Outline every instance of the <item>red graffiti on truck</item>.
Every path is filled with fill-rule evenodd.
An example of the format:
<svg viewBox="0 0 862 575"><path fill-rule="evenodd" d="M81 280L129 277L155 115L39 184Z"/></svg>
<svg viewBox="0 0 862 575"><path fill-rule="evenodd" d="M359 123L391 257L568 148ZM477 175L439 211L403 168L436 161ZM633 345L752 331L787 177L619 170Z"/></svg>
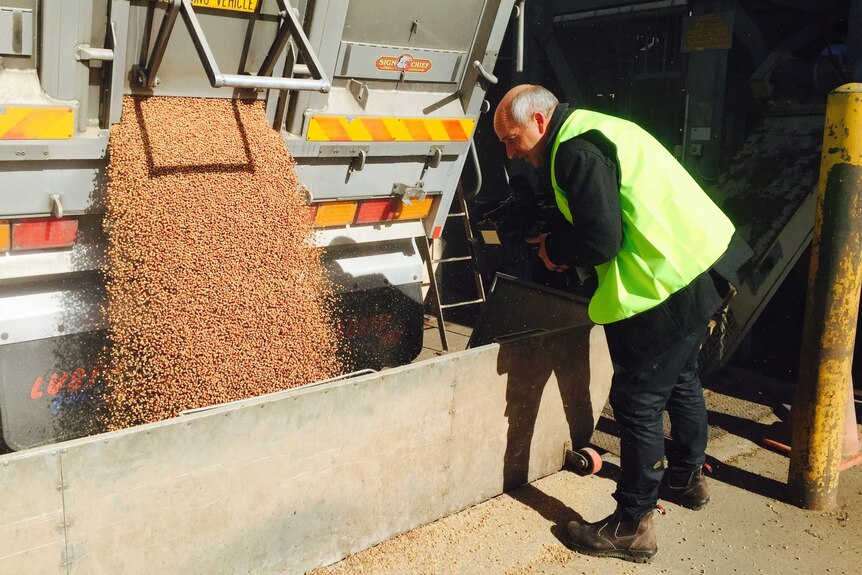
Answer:
<svg viewBox="0 0 862 575"><path fill-rule="evenodd" d="M73 392L92 387L95 381L102 371L102 367L97 365L90 368L89 372L82 367L70 372L55 372L46 378L40 377L36 378L31 388L30 397L33 400L37 400L46 394L54 396L64 389Z"/></svg>

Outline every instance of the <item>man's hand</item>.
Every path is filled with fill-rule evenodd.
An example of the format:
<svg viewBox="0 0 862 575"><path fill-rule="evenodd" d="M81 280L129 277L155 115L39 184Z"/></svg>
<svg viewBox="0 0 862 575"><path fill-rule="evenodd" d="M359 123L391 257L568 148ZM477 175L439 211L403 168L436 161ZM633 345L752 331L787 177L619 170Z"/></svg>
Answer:
<svg viewBox="0 0 862 575"><path fill-rule="evenodd" d="M526 239L527 243L538 245L539 247L538 255L548 270L561 272L568 269L569 265L557 265L549 259L545 247L545 241L548 234L544 233L539 235L527 238Z"/></svg>

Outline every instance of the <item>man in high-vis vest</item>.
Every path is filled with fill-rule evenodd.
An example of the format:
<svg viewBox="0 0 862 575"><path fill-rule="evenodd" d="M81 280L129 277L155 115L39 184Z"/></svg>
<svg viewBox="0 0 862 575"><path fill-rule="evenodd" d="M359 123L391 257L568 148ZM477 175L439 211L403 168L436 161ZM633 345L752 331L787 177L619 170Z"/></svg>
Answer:
<svg viewBox="0 0 862 575"><path fill-rule="evenodd" d="M595 523L571 522L567 527L567 543L579 552L648 563L658 551L652 516L659 496L697 511L707 504L709 496L703 469L707 439L707 416L702 387L697 372L697 357L710 320L738 283L736 271L752 252L736 234L732 223L665 148L644 130L626 120L561 104L551 92L541 86L520 85L507 92L496 109L493 126L510 159L519 158L547 171L558 208L568 224L526 240L538 246L538 255L549 270L562 271L571 267L594 268L598 284L589 304L589 317L604 328L614 369L610 398L621 439L621 471L614 496L618 506L612 515ZM672 447L665 453L662 415L665 408L670 414Z"/></svg>

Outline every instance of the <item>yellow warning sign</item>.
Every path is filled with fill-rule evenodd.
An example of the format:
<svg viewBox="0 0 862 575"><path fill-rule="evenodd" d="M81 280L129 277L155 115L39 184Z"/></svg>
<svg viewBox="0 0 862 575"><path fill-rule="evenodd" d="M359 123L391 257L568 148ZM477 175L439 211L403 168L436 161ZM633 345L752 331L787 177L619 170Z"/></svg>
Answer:
<svg viewBox="0 0 862 575"><path fill-rule="evenodd" d="M733 32L733 22L734 12L729 11L718 13L711 13L688 17L683 20L682 52L687 52L716 49L728 49L732 48Z"/></svg>
<svg viewBox="0 0 862 575"><path fill-rule="evenodd" d="M250 13L256 10L259 0L191 0L192 5L197 8L206 8ZM166 2L169 0L162 0Z"/></svg>

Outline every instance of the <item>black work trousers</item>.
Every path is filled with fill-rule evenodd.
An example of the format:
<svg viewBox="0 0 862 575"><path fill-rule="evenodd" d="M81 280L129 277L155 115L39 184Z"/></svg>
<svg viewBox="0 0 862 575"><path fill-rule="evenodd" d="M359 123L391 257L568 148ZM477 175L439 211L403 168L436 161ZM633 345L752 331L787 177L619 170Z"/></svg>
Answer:
<svg viewBox="0 0 862 575"><path fill-rule="evenodd" d="M657 355L634 366L621 364L615 361L610 397L610 402L620 429L621 449L621 474L614 497L624 514L636 521L654 509L657 502L658 490L664 471L665 444L662 419L665 408L669 412L671 423L672 452L667 453L669 466L676 471L694 470L704 463L707 440L707 415L702 386L697 371L697 361L701 344L706 334L706 326L692 332Z"/></svg>

